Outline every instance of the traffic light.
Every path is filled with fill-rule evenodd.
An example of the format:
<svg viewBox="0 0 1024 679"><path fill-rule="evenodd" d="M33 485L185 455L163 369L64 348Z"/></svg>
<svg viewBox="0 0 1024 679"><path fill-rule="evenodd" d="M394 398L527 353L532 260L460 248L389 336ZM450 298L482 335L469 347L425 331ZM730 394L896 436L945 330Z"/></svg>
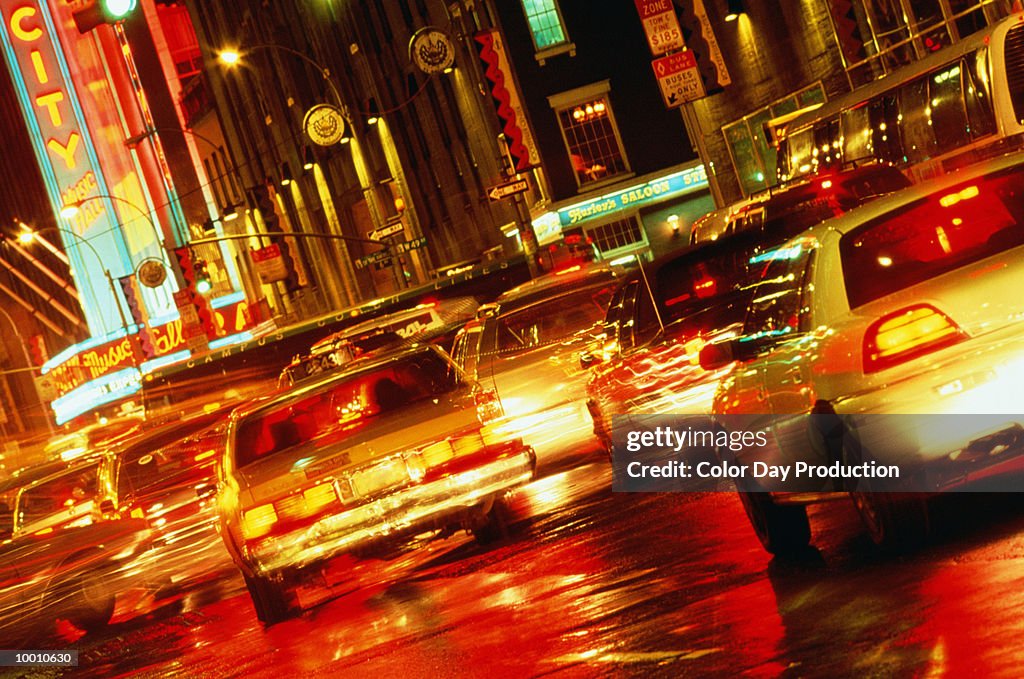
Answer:
<svg viewBox="0 0 1024 679"><path fill-rule="evenodd" d="M29 337L29 351L33 365L37 367L42 366L49 358L44 336L42 335L34 335Z"/></svg>
<svg viewBox="0 0 1024 679"><path fill-rule="evenodd" d="M148 327L149 319L141 293L134 274L118 278L133 321L139 328L138 335L142 351L147 358L152 358L156 356L157 352L152 335Z"/></svg>
<svg viewBox="0 0 1024 679"><path fill-rule="evenodd" d="M79 32L84 34L103 24L113 24L126 20L137 7L137 0L95 0L94 3L80 10L73 12L74 22Z"/></svg>
<svg viewBox="0 0 1024 679"><path fill-rule="evenodd" d="M274 236L270 240L278 246L281 253L281 257L288 275L284 282L286 288L289 292L294 291L301 287L295 261L291 254L289 245L284 236L284 232L279 223L279 217L276 212L274 199L267 185L258 185L250 189L253 201L262 218L267 232L281 233L280 237Z"/></svg>
<svg viewBox="0 0 1024 679"><path fill-rule="evenodd" d="M208 300L199 289L199 281L197 277L198 268L197 263L203 260L193 259L189 246L185 246L174 250L190 301L196 312L199 322L208 338L212 339L218 337L218 332L212 308ZM208 274L205 282L209 283Z"/></svg>
<svg viewBox="0 0 1024 679"><path fill-rule="evenodd" d="M193 261L195 277L195 287L197 292L204 294L210 292L212 288L212 284L206 261L203 259L197 258Z"/></svg>

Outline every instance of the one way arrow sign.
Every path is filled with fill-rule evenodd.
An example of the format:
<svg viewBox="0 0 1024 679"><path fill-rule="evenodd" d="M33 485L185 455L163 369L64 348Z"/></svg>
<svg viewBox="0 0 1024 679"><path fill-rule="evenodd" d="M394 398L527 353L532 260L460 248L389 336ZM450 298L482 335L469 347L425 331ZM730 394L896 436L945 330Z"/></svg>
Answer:
<svg viewBox="0 0 1024 679"><path fill-rule="evenodd" d="M492 201L497 201L507 197L513 195L527 191L529 188L528 180L524 179L517 180L497 185L489 189L488 196Z"/></svg>

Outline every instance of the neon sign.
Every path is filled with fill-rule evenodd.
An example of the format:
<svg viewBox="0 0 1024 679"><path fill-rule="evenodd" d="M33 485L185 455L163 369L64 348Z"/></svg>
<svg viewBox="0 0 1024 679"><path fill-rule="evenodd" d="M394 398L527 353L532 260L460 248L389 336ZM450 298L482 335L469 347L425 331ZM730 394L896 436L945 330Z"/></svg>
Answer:
<svg viewBox="0 0 1024 679"><path fill-rule="evenodd" d="M42 369L49 377L58 396L62 397L91 383L130 368L137 370L143 360L140 339L135 335L123 336L101 343L89 342L70 352L62 352L59 363L49 363ZM253 326L245 299L219 307L214 310L214 318L220 334L226 337L235 336ZM183 332L180 318L149 329L157 357L166 356L180 352L188 347Z"/></svg>
<svg viewBox="0 0 1024 679"><path fill-rule="evenodd" d="M118 108L94 56L97 48L90 37L69 32L71 5L67 3L46 3L39 0L0 0L0 42L54 214L66 205L108 193L109 179L122 189L137 185L131 165L125 162L123 146L111 150L104 140L102 163L94 139L107 140L112 120L118 125ZM62 231L62 240L71 259L77 288L93 293L82 297L82 307L93 336L102 336L121 326L113 293L100 286L86 283L105 279L108 271L117 276L133 268L110 201L97 199L84 202L78 212ZM77 54L73 62L65 58L65 52Z"/></svg>
<svg viewBox="0 0 1024 679"><path fill-rule="evenodd" d="M574 225L591 218L597 217L626 208L638 206L706 187L708 183L707 176L703 164L691 168L602 196L597 198L577 203L557 211L559 221L562 226Z"/></svg>
<svg viewBox="0 0 1024 679"><path fill-rule="evenodd" d="M52 200L73 202L97 190L98 171L86 153L83 130L75 110L74 93L68 85L53 33L52 20L47 9L34 0L0 1L5 27L4 40L11 69L26 101L22 102L27 121L34 134L34 144L48 182ZM103 204L95 200L88 210L79 214L71 227L80 236L103 209Z"/></svg>

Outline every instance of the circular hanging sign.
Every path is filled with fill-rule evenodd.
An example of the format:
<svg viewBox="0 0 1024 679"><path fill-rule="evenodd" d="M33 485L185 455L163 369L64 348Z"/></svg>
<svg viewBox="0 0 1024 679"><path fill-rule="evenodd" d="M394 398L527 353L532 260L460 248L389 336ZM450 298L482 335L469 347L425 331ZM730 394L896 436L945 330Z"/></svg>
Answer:
<svg viewBox="0 0 1024 679"><path fill-rule="evenodd" d="M322 146L330 146L340 142L345 133L345 119L339 107L327 104L318 104L308 110L303 121L303 128L308 137L316 144Z"/></svg>
<svg viewBox="0 0 1024 679"><path fill-rule="evenodd" d="M161 286L167 278L167 272L163 262L155 258L149 258L142 261L139 265L136 271L136 275L139 282L143 285L150 288L156 288Z"/></svg>
<svg viewBox="0 0 1024 679"><path fill-rule="evenodd" d="M434 27L424 27L413 34L409 44L410 61L428 76L443 72L447 69L451 68L454 62L454 47L451 40L446 33Z"/></svg>

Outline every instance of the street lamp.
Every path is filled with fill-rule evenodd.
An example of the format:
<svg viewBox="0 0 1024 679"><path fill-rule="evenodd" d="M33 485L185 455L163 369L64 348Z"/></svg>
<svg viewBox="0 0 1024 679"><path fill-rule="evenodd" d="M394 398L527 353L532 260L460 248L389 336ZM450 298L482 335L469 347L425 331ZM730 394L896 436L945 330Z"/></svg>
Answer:
<svg viewBox="0 0 1024 679"><path fill-rule="evenodd" d="M66 219L71 219L78 213L83 205L91 201L107 198L129 206L138 212L149 225L156 239L156 243L162 250L166 250L165 242L160 231L149 214L133 202L119 196L108 194L97 194L62 206L60 216ZM166 268L163 261L153 258L146 258L136 266L132 265L141 282L148 287L156 288L162 285L166 277ZM84 239L78 238L83 242L89 242ZM74 232L61 229L63 231L70 233Z"/></svg>
<svg viewBox="0 0 1024 679"><path fill-rule="evenodd" d="M279 50L294 56L313 66L323 79L330 91L334 100L332 104L318 104L309 108L304 117L303 128L311 140L319 145L330 146L336 143L345 143L348 139L348 129L353 127L351 118L345 106L341 95L328 69L307 55L290 47L274 43L263 43L244 47L247 52L268 49ZM230 68L242 62L242 53L234 49L223 49L218 54L218 61Z"/></svg>
<svg viewBox="0 0 1024 679"><path fill-rule="evenodd" d="M129 327L109 269L104 266L103 261L95 247L85 238L71 230L58 227L46 227L39 229L32 230L25 228L18 236L19 242L27 244L35 241L38 234L53 231L68 235L75 239L77 243L82 243L92 252L105 276L117 310L121 325L121 329L126 337L130 337ZM132 344L132 363L138 371L138 360Z"/></svg>
<svg viewBox="0 0 1024 679"><path fill-rule="evenodd" d="M341 95L333 81L329 70L307 55L287 46L274 43L264 43L253 45L249 45L244 49L248 52L264 49L275 49L284 51L297 57L313 66L321 75L331 91L337 106L344 116L344 107ZM243 55L238 50L226 49L218 52L218 59L228 67L234 66L240 63Z"/></svg>

